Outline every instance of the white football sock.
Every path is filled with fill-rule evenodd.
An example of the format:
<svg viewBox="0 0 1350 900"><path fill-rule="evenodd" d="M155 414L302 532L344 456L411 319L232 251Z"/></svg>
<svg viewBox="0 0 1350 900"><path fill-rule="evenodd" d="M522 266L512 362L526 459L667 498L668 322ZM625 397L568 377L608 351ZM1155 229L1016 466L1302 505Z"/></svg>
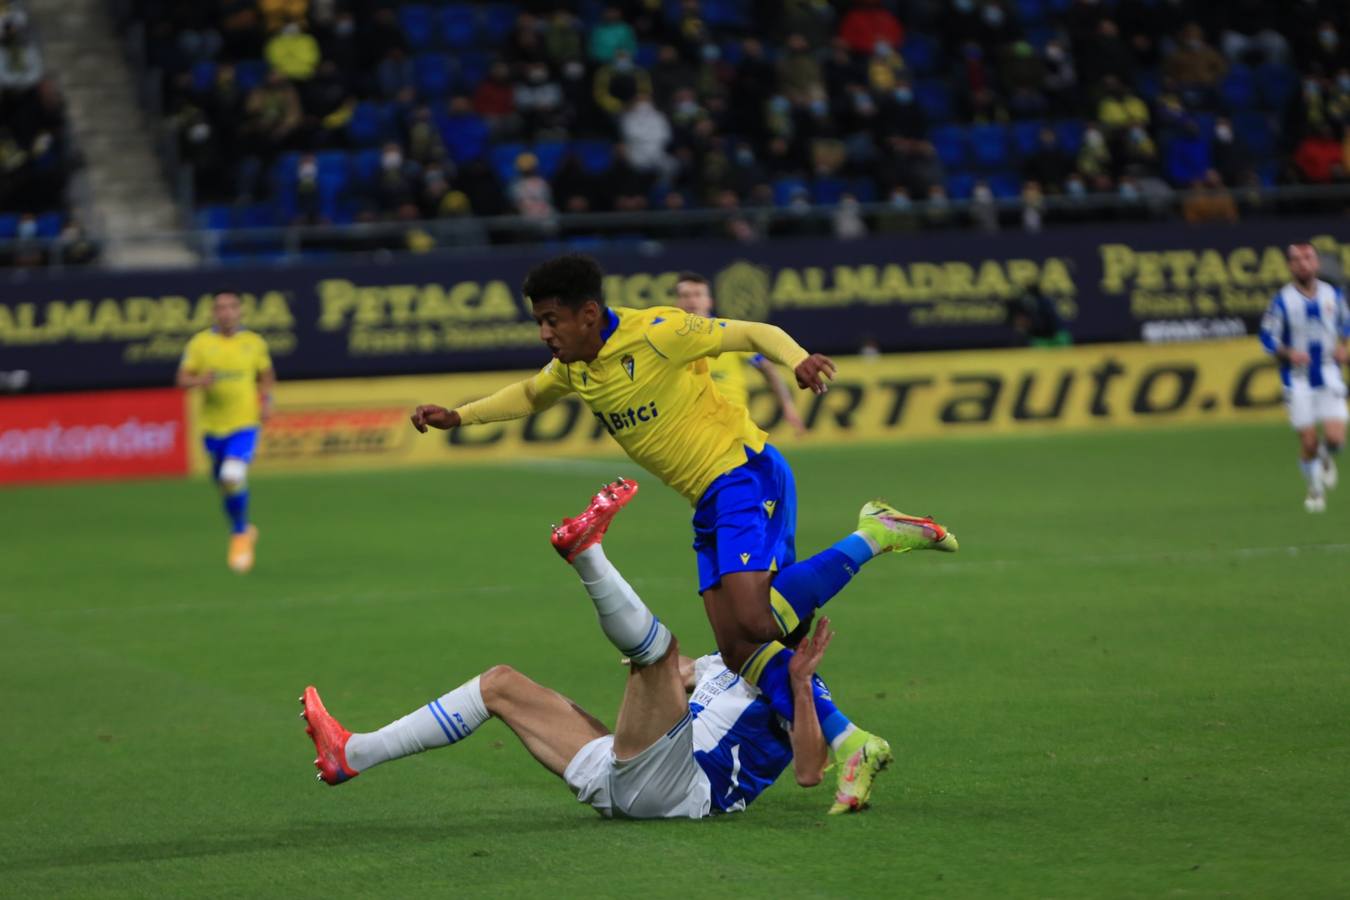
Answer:
<svg viewBox="0 0 1350 900"><path fill-rule="evenodd" d="M348 764L358 772L378 764L456 742L470 734L490 717L483 701L478 676L452 691L373 733L352 734L345 749Z"/></svg>
<svg viewBox="0 0 1350 900"><path fill-rule="evenodd" d="M600 545L596 544L579 554L573 564L596 608L601 628L608 639L638 667L656 663L666 654L672 639L670 632L645 605L635 591L605 556Z"/></svg>
<svg viewBox="0 0 1350 900"><path fill-rule="evenodd" d="M1300 460L1299 465L1308 487L1309 496L1317 497L1322 495L1323 491L1321 476L1321 461L1315 458L1311 460Z"/></svg>

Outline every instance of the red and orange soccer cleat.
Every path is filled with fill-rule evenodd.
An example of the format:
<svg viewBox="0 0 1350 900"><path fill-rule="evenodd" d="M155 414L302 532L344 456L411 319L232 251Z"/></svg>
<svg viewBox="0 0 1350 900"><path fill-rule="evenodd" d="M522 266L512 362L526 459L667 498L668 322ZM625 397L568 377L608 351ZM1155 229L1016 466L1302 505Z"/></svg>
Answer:
<svg viewBox="0 0 1350 900"><path fill-rule="evenodd" d="M314 742L317 754L314 764L319 771L316 777L330 785L338 785L360 774L347 764L345 749L351 733L342 727L340 723L328 713L315 687L309 685L300 699L303 709L300 717L307 720L306 732Z"/></svg>
<svg viewBox="0 0 1350 900"><path fill-rule="evenodd" d="M551 543L560 555L569 563L573 562L579 554L601 540L614 517L638 492L638 482L621 477L606 485L594 496L585 510L575 518L565 518L561 524L552 528Z"/></svg>

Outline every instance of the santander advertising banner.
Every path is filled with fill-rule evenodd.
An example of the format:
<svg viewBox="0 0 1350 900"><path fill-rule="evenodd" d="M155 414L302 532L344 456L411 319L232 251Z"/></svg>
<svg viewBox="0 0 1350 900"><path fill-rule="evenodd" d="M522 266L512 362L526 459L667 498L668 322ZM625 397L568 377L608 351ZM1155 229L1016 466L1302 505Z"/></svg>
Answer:
<svg viewBox="0 0 1350 900"><path fill-rule="evenodd" d="M188 468L188 432L183 393L175 388L15 397L0 399L0 483L41 482L187 474Z"/></svg>

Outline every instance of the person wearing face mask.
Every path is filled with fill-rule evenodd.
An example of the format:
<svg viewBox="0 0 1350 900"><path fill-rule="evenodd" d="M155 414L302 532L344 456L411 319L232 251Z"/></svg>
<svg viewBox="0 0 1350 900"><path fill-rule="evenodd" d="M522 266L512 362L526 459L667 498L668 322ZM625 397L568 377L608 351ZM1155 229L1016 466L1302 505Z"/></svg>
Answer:
<svg viewBox="0 0 1350 900"><path fill-rule="evenodd" d="M892 90L905 70L904 61L888 44L879 41L867 64L868 84L872 90L880 95Z"/></svg>
<svg viewBox="0 0 1350 900"><path fill-rule="evenodd" d="M590 31L589 55L592 61L598 64L604 65L616 60L620 52L625 52L631 60L637 49L637 39L632 27L624 21L622 11L619 6L608 6L604 10L600 21Z"/></svg>
<svg viewBox="0 0 1350 900"><path fill-rule="evenodd" d="M1320 71L1326 73L1331 73L1350 63L1350 47L1336 22L1330 19L1322 19L1300 44L1300 67L1305 71Z"/></svg>
<svg viewBox="0 0 1350 900"><path fill-rule="evenodd" d="M535 62L527 69L524 82L516 84L514 91L514 104L523 121L526 137L532 140L537 139L541 132L558 129L560 125L559 115L563 101L562 87L551 79L547 65Z"/></svg>
<svg viewBox="0 0 1350 900"><path fill-rule="evenodd" d="M320 61L320 50L317 40L305 31L299 22L290 22L280 29L267 43L263 55L273 70L294 81L304 81L313 77Z"/></svg>
<svg viewBox="0 0 1350 900"><path fill-rule="evenodd" d="M912 86L908 78L902 76L896 83L895 88L883 97L878 109L877 131L884 137L898 136L906 139L917 140L925 134L927 129L927 120L922 108L918 103Z"/></svg>
<svg viewBox="0 0 1350 900"><path fill-rule="evenodd" d="M1237 139L1230 120L1226 117L1221 117L1215 122L1212 156L1213 165L1223 182L1230 185L1238 185L1244 182L1246 176L1252 169L1253 160L1251 154L1244 144Z"/></svg>
<svg viewBox="0 0 1350 900"><path fill-rule="evenodd" d="M515 92L510 75L510 68L505 62L497 61L491 64L487 77L482 80L475 89L473 97L474 110L487 121L494 135L500 137L512 136L518 131L520 122L515 109Z"/></svg>
<svg viewBox="0 0 1350 900"><path fill-rule="evenodd" d="M785 52L780 56L777 67L779 89L790 98L806 97L812 90L823 86L821 68L804 37L798 33L789 36Z"/></svg>
<svg viewBox="0 0 1350 900"><path fill-rule="evenodd" d="M673 135L669 119L652 104L650 94L640 93L620 118L619 127L622 138L627 147L631 163L640 173L658 177L663 183L673 176L676 167L675 162L666 151Z"/></svg>
<svg viewBox="0 0 1350 900"><path fill-rule="evenodd" d="M862 0L853 5L840 22L838 35L847 45L852 52L862 55L869 55L875 52L876 44L882 44L894 50L899 48L903 43L905 31L899 20L877 0Z"/></svg>

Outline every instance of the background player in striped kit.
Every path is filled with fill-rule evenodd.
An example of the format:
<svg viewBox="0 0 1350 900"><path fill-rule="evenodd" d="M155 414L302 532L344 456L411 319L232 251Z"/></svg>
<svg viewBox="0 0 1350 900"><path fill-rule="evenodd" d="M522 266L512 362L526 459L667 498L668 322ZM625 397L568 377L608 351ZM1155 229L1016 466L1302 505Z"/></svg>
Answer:
<svg viewBox="0 0 1350 900"><path fill-rule="evenodd" d="M1300 440L1300 467L1307 486L1305 508L1311 513L1325 510L1325 491L1336 487L1338 474L1335 460L1345 442L1347 416L1346 385L1342 370L1347 360L1346 338L1350 336L1350 312L1342 290L1318 278L1320 264L1316 249L1306 242L1288 246L1287 255L1292 280L1276 293L1263 318L1259 337L1264 348L1279 360L1287 411Z"/></svg>

